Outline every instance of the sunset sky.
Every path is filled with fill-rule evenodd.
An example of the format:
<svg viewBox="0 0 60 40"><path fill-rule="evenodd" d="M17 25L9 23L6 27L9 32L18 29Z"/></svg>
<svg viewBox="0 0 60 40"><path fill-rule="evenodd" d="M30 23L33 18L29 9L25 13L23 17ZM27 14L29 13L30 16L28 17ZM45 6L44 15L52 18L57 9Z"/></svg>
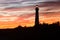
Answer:
<svg viewBox="0 0 60 40"><path fill-rule="evenodd" d="M18 26L19 25L23 26L21 27L28 26L26 27L33 26L34 25L35 17L35 5L39 5L39 10L40 8L39 13L39 22L42 23L44 22L45 23L51 24L56 22L59 21L60 21L60 0L0 0L0 29L14 28Z"/></svg>

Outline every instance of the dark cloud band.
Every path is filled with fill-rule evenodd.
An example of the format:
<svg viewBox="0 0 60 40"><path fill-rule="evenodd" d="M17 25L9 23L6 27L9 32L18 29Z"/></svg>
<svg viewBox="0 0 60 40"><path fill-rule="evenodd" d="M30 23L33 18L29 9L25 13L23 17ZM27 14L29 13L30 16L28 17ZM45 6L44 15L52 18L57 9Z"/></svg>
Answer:
<svg viewBox="0 0 60 40"><path fill-rule="evenodd" d="M48 2L52 1L55 2L60 1L60 0L0 0L0 8L3 8L1 9L6 8L17 7L26 6L35 5L41 2Z"/></svg>

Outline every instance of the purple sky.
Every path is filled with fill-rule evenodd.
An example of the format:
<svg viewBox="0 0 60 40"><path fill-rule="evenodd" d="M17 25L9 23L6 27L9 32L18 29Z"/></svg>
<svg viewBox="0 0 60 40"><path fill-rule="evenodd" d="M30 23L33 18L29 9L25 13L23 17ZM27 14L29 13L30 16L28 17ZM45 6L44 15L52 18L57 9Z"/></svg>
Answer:
<svg viewBox="0 0 60 40"><path fill-rule="evenodd" d="M55 2L60 0L0 0L0 7L1 9L13 7L20 7L25 6L36 5L37 3L44 2L48 2L46 1L50 2L48 1L54 1Z"/></svg>
<svg viewBox="0 0 60 40"><path fill-rule="evenodd" d="M27 6L35 5L39 3L40 6L40 2L44 2L51 1L56 2L60 0L0 0L0 11L0 15L7 16L15 15L19 16L25 14L29 14L29 13L32 14L30 13L34 11L30 9L32 8L29 9L25 8L27 9L20 11L22 10L18 11L8 12L1 11L2 10L6 9L6 8L10 10L11 7L11 9L14 8L18 8L22 7ZM55 6L50 4L50 6L48 7L40 7L40 10L41 12L45 10L44 9L55 9L55 8L59 9L59 10L56 11L60 11L60 8L59 4L58 6L57 4L58 7ZM31 11L29 12L27 13L27 11ZM47 12L51 12L53 11L49 11ZM54 11L52 12L57 12L55 11ZM45 5L47 5L46 3ZM47 11L45 11L45 12L46 12ZM17 13L18 13L18 14L17 15Z"/></svg>

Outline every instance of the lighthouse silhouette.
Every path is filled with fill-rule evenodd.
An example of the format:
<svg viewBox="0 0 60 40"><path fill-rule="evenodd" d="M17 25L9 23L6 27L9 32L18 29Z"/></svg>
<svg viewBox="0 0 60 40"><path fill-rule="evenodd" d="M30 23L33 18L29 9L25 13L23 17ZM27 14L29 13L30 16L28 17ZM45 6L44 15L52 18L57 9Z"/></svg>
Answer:
<svg viewBox="0 0 60 40"><path fill-rule="evenodd" d="M35 12L35 26L39 26L39 9L38 5L36 5Z"/></svg>

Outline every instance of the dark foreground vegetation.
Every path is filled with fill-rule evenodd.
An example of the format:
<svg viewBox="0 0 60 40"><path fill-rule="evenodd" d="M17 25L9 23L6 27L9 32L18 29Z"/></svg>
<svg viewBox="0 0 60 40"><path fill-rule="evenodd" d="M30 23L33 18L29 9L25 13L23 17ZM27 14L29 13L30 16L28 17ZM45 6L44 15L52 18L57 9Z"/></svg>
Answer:
<svg viewBox="0 0 60 40"><path fill-rule="evenodd" d="M30 38L34 38L47 37L57 37L57 34L60 30L60 26L59 25L60 23L58 22L56 23L54 23L49 25L44 23L42 24L40 24L37 26L26 28L24 26L24 28L20 26L16 27L18 28L12 29L0 29L0 39L1 39L4 40L2 39L6 40L17 39L15 40L21 39Z"/></svg>

